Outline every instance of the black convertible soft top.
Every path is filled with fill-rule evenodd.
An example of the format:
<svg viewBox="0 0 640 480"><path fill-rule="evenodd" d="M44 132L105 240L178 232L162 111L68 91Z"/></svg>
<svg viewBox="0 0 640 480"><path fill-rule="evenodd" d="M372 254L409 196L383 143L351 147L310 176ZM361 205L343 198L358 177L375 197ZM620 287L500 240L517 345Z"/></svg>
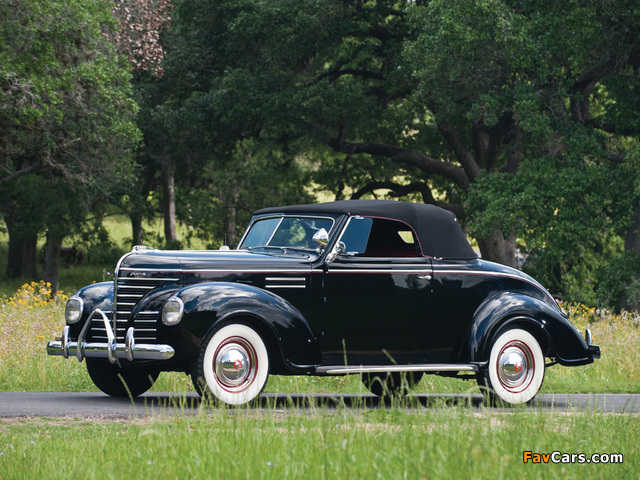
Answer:
<svg viewBox="0 0 640 480"><path fill-rule="evenodd" d="M474 259L478 257L469 244L457 221L455 215L451 212L433 205L381 200L346 200L324 203L265 208L257 211L253 215L258 215L280 213L335 214L356 215L400 220L411 226L418 236L424 255L437 258L458 259Z"/></svg>

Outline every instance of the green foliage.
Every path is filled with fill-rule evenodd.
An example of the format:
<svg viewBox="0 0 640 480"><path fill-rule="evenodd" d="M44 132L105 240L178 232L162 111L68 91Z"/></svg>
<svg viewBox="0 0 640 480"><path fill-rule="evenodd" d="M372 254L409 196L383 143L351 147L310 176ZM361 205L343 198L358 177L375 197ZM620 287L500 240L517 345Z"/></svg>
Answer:
<svg viewBox="0 0 640 480"><path fill-rule="evenodd" d="M593 289L597 282L597 271L611 257L619 254L623 247L619 235L624 232L631 210L632 172L622 166L612 166L587 159L565 157L545 157L524 161L517 176L497 173L483 177L471 188L468 205L470 210L476 212L470 224L472 234L482 236L484 232L496 229L515 232L520 240L522 253L529 255L525 268L548 287L572 300L595 305ZM615 179L616 189L611 188L611 179Z"/></svg>
<svg viewBox="0 0 640 480"><path fill-rule="evenodd" d="M484 119L488 125L496 124L504 109L512 106L516 85L522 91L529 77L535 57L534 53L535 43L528 34L527 25L503 3L488 0L475 2L457 1L440 1L430 2L423 8L410 9L410 24L420 33L414 42L407 44L404 53L408 65L418 83L413 94L443 119L457 117L472 120Z"/></svg>
<svg viewBox="0 0 640 480"><path fill-rule="evenodd" d="M0 106L0 166L3 172L0 182L0 215L4 216L14 243L33 239L46 231L57 241L77 230L90 210L101 214L109 198L122 192L134 177L130 155L140 136L135 121L136 105L131 96L130 75L127 62L116 55L115 47L105 38L116 26L107 3L97 0L44 1L40 0L2 0L0 11Z"/></svg>
<svg viewBox="0 0 640 480"><path fill-rule="evenodd" d="M225 235L233 241L253 210L268 204L306 202L320 189L323 197L382 194L411 200L436 202L455 211L466 227L466 216L479 243L497 230L509 237L515 234L529 259L527 268L558 293L593 305L600 267L618 255L640 187L637 158L640 103L637 56L640 9L636 0L586 1L459 0L407 1L257 0L175 0L170 27L162 35L164 77L137 71L134 79L138 126L145 135L141 144L133 119L136 107L131 98L129 70L103 35L117 28L106 3L100 0L42 1L0 0L0 139L1 182L24 167L37 166L39 176L50 184L36 193L33 179L2 188L2 205L21 205L25 231L59 227L62 233L83 220L86 207L103 214L110 200L131 213L151 216L162 205L158 179L175 174L178 216L191 227L190 234L218 247ZM38 203L52 205L56 190L65 198L55 208L38 210ZM137 145L138 171L131 167L131 154Z"/></svg>
<svg viewBox="0 0 640 480"><path fill-rule="evenodd" d="M630 153L636 144L619 135L636 133L637 62L634 55L640 10L632 0L605 2L440 1L420 2L335 2L323 0L216 1L176 1L172 27L168 33L165 70L170 93L162 108L170 108L179 131L176 153L183 154L193 142L207 146L194 157L203 160L211 186L217 184L212 172L226 184L234 184L224 169L233 162L252 173L251 165L241 162L237 153L247 138L270 149L276 147L314 167L313 181L342 199L352 193L370 195L380 185L411 200L437 202L454 210L462 218L471 215L471 234L481 241L497 230L508 235L516 234L532 270L545 284L571 298L593 304L598 269L619 252L638 186L631 179L639 177ZM201 189L192 183L184 190L192 197L187 210L205 212L208 204L230 205L215 188ZM204 214L196 230L229 221ZM263 166L267 164L254 154L249 161ZM197 209L192 192L202 192Z"/></svg>
<svg viewBox="0 0 640 480"><path fill-rule="evenodd" d="M203 184L179 191L178 214L191 228L189 235L206 242L209 248L218 248L225 242L234 248L255 210L269 206L313 202L312 196L305 189L300 187L309 184L309 175L301 165L278 149L268 145L248 140L239 143L228 162L216 161L205 166L200 177Z"/></svg>
<svg viewBox="0 0 640 480"><path fill-rule="evenodd" d="M4 0L0 20L0 80L3 108L0 120L7 130L2 146L6 163L6 155L47 153L55 157L64 151L65 160L57 159L57 166L70 174L79 173L93 156L98 156L102 162L108 158L115 161L137 138L137 129L133 120L135 105L130 96L129 75L126 64L116 57L114 46L106 41L103 34L116 26L107 4L96 0L49 1L33 0L20 1ZM117 153L109 150L119 146ZM84 161L80 162L80 150Z"/></svg>
<svg viewBox="0 0 640 480"><path fill-rule="evenodd" d="M597 301L601 304L613 309L619 310L621 304L625 301L630 305L634 306L637 311L640 311L640 255L632 251L627 251L620 255L611 257L608 263L602 267L599 273L599 282L596 294Z"/></svg>

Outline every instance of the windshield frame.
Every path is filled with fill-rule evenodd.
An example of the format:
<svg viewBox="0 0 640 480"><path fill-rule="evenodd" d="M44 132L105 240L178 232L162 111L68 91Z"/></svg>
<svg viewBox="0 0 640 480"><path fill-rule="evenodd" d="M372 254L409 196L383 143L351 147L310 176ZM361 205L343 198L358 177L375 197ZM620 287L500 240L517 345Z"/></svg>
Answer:
<svg viewBox="0 0 640 480"><path fill-rule="evenodd" d="M315 248L311 248L299 246L292 246L270 245L271 242L276 235L283 222L287 218L305 220L325 220L331 222L331 227L326 231L331 235L335 228L338 220L333 215L293 214L271 214L254 217L248 226L238 243L237 249L248 251L258 249L272 248L279 249L286 249L308 251L315 251ZM271 233L268 240L265 245L246 247L243 246L250 232L258 222L264 221L271 219L279 219L278 224Z"/></svg>

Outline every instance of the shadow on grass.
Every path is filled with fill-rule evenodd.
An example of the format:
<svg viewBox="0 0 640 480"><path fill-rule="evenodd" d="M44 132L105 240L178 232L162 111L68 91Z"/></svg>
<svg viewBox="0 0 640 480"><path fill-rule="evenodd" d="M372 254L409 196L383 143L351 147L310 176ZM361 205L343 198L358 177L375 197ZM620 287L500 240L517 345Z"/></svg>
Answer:
<svg viewBox="0 0 640 480"><path fill-rule="evenodd" d="M285 394L265 393L247 405L231 407L207 398L203 399L193 393L148 393L132 401L133 407L147 413L165 411L170 414L183 413L189 414L211 410L250 411L293 411L350 410L354 412L373 409L430 410L453 408L501 412L536 411L582 411L628 413L640 413L640 395L557 394L540 394L531 403L519 405L488 405L481 394L415 394L399 398L383 398L368 394ZM105 400L115 400L105 396Z"/></svg>
<svg viewBox="0 0 640 480"><path fill-rule="evenodd" d="M135 406L151 409L171 408L180 411L209 409L254 410L324 410L348 409L354 410L376 409L380 408L387 409L445 408L452 407L479 408L483 403L483 397L479 394L465 395L461 394L453 395L439 395L433 394L411 395L401 398L378 397L370 394L285 394L265 393L247 405L231 407L207 398L201 398L195 394L148 393L132 401Z"/></svg>

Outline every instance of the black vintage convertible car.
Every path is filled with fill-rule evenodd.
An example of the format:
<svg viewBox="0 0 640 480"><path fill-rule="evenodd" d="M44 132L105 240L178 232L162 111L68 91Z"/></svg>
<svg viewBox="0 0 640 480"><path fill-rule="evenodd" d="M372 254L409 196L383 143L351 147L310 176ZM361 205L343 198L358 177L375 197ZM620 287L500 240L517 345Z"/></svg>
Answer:
<svg viewBox="0 0 640 480"><path fill-rule="evenodd" d="M90 377L99 389L112 396L140 395L149 389L161 371L181 371L191 375L196 390L228 404L244 404L261 394L269 375L334 375L359 374L374 394L403 394L426 373L476 379L489 398L515 404L532 400L542 384L545 368L556 363L567 366L588 364L601 355L588 330L583 338L542 285L520 271L477 258L452 213L430 205L385 201L361 200L263 209L256 212L236 251L161 251L138 246L119 260L112 282L97 283L79 290L68 301L65 312L66 322L61 338L47 343L48 354L85 359Z"/></svg>

